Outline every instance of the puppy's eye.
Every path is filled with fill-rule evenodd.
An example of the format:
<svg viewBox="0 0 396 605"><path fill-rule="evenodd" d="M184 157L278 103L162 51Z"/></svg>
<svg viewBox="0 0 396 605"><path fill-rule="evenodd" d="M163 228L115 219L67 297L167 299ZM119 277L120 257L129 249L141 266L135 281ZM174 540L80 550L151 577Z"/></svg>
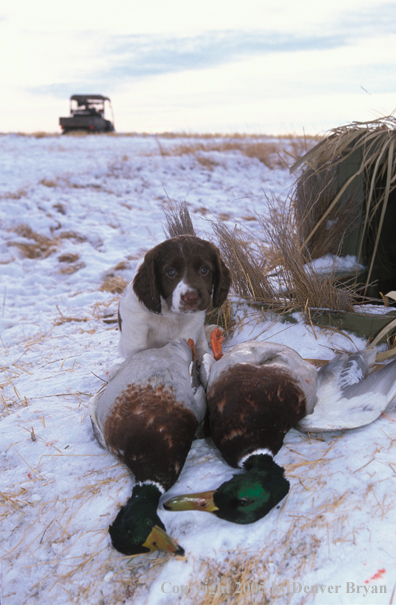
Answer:
<svg viewBox="0 0 396 605"><path fill-rule="evenodd" d="M207 267L203 266L200 269L200 274L202 275L206 275L209 271L209 269Z"/></svg>
<svg viewBox="0 0 396 605"><path fill-rule="evenodd" d="M167 276L172 278L176 277L176 270L173 268L169 268L167 272Z"/></svg>

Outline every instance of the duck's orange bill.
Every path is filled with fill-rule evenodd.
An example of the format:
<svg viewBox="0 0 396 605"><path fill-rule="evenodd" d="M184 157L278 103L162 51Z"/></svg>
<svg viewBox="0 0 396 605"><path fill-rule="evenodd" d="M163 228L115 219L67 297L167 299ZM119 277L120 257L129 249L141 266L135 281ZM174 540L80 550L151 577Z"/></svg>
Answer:
<svg viewBox="0 0 396 605"><path fill-rule="evenodd" d="M193 340L194 339L189 338L187 342L187 344L190 348L192 352L192 361L195 362L196 356L195 348L195 344Z"/></svg>
<svg viewBox="0 0 396 605"><path fill-rule="evenodd" d="M213 353L215 360L219 360L223 355L222 350L222 342L224 341L224 337L222 332L220 328L217 327L212 330L210 338L211 342L211 345Z"/></svg>
<svg viewBox="0 0 396 605"><path fill-rule="evenodd" d="M171 553L178 555L183 556L185 552L183 548L162 529L159 526L155 525L143 545L151 551L159 550Z"/></svg>
<svg viewBox="0 0 396 605"><path fill-rule="evenodd" d="M213 496L216 490L198 493L182 495L170 499L164 503L164 509L171 511L198 510L208 512L212 512L219 510L214 503Z"/></svg>

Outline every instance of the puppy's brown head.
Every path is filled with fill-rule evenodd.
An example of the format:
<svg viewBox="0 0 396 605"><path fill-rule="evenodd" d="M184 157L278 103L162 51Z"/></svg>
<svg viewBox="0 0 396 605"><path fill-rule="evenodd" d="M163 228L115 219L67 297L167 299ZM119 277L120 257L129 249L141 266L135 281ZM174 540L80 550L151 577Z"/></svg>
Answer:
<svg viewBox="0 0 396 605"><path fill-rule="evenodd" d="M206 310L212 301L214 307L221 306L226 299L231 283L230 272L222 260L218 248L210 242L191 235L181 235L167 240L156 246L146 254L143 262L136 273L133 283L134 292L142 303L150 310L158 314L162 312L161 297L164 301L168 310L178 313L188 313Z"/></svg>

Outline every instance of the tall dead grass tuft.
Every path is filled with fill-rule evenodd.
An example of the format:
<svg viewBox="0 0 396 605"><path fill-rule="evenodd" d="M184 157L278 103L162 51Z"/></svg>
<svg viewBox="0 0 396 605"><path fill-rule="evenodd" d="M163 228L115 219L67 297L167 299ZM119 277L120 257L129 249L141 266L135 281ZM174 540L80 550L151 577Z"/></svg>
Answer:
<svg viewBox="0 0 396 605"><path fill-rule="evenodd" d="M171 238L180 235L192 235L196 236L195 230L186 204L185 202L179 203L171 201L168 207L164 209L166 224L164 231L167 238Z"/></svg>
<svg viewBox="0 0 396 605"><path fill-rule="evenodd" d="M209 308L206 314L205 320L205 324L209 325L213 324L222 327L226 334L229 334L233 329L235 325L235 321L233 315L231 311L231 304L227 301L219 308Z"/></svg>
<svg viewBox="0 0 396 605"><path fill-rule="evenodd" d="M265 256L261 252L261 241L259 247L255 246L252 236L248 234L240 228L236 227L232 230L224 223L219 220L211 223L217 238L222 256L232 275L232 287L236 294L252 302L265 302L275 299L276 295L271 282L266 276L265 270L266 264Z"/></svg>
<svg viewBox="0 0 396 605"><path fill-rule="evenodd" d="M275 269L273 275L278 285L277 289L290 308L301 311L310 307L353 311L354 289L348 284L342 284L337 281L335 266L332 272L323 274L315 271L309 261L306 251L301 248L301 241L299 235L299 224L295 216L293 207L283 212L279 212L279 206L272 200L268 200L269 217L262 215L259 219L265 239L268 243L273 257L278 259L279 264ZM276 301L279 303L279 293Z"/></svg>
<svg viewBox="0 0 396 605"><path fill-rule="evenodd" d="M353 310L354 291L347 285L338 283L334 270L329 274L317 273L307 261L307 254L302 252L293 206L278 201L275 196L267 199L268 212L258 217L261 227L261 234L244 232L240 228L230 229L220 221L212 223L223 256L232 273L234 292L251 303L263 303L268 309L287 312L304 311L310 307L344 310Z"/></svg>

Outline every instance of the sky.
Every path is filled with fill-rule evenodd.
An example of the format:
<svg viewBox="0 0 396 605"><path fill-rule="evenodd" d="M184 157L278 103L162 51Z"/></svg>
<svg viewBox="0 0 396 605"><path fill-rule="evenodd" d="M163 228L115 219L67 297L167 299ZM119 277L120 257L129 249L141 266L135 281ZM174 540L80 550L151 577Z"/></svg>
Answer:
<svg viewBox="0 0 396 605"><path fill-rule="evenodd" d="M69 0L65 3L58 0L2 0L0 7L0 81L0 132L59 132L58 117L68 115L70 94L98 93L111 97L117 132L160 132L169 131L193 133L320 134L332 128L355 121L368 121L392 113L396 108L396 1L368 0L334 0L324 3L314 0L194 0L111 0Z"/></svg>

